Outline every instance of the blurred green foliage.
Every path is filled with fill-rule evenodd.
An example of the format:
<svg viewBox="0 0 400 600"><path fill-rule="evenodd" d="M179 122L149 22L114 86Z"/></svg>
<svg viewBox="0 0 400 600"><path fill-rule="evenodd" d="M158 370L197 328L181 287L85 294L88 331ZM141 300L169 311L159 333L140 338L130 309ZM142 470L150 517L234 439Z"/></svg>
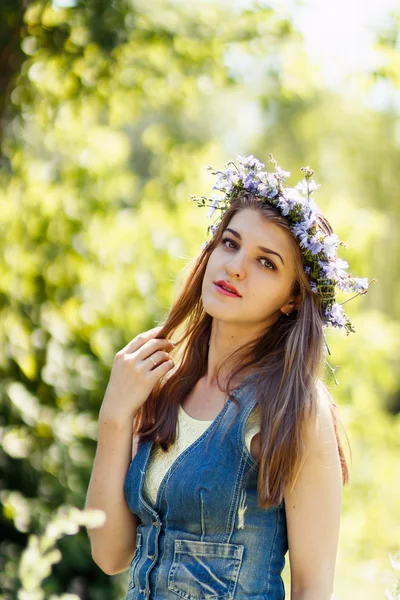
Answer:
<svg viewBox="0 0 400 600"><path fill-rule="evenodd" d="M22 600L42 600L46 597L42 587L42 583L51 573L51 566L60 561L63 555L55 545L57 541L65 535L73 535L77 533L81 524L91 528L102 525L105 519L105 513L101 511L81 511L76 508L67 506L59 506L57 512L47 524L44 533L39 536L33 534L29 536L27 546L22 553L19 565L19 576L21 583L21 588L18 593L18 597ZM79 596L72 594L66 594L56 595L52 594L49 600L79 600Z"/></svg>
<svg viewBox="0 0 400 600"><path fill-rule="evenodd" d="M345 488L336 582L337 598L377 600L393 582L388 553L395 554L400 546L399 470L396 461L400 444L400 324L398 263L399 253L399 112L390 103L379 110L365 102L378 84L398 88L398 54L399 20L394 16L389 29L377 36L377 46L387 59L386 67L362 74L345 89L327 90L306 56L301 36L293 30L290 19L262 3L240 9L204 2L195 4L117 0L8 2L1 6L0 34L8 60L0 78L2 138L1 151L0 249L3 259L0 274L0 498L1 502L0 587L5 600L24 600L25 568L60 506L83 507L95 449L98 410L108 381L113 356L135 335L162 320L176 293L175 279L187 261L199 251L209 222L188 199L189 193L200 193L213 185L204 165L218 166L240 154L253 153L265 162L270 151L297 182L302 164L311 164L322 187L315 198L341 238L348 240L349 250L340 252L356 275L378 280L366 295L346 305L358 332L350 338L331 331L328 338L339 387L327 376L352 448L349 486ZM126 573L108 578L92 561L86 532L77 530L75 535L54 538L44 575L42 599L68 593L85 600L125 597ZM283 575L289 591L289 564Z"/></svg>

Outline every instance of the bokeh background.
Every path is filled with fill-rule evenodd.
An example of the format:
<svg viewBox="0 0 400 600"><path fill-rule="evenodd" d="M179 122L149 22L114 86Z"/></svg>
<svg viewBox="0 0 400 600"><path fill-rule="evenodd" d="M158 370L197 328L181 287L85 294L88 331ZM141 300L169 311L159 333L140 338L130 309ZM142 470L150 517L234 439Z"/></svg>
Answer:
<svg viewBox="0 0 400 600"><path fill-rule="evenodd" d="M188 194L211 194L214 178L205 166L220 167L239 155L255 154L269 169L268 152L292 174L287 183L294 186L301 177L300 166L311 165L321 186L313 196L349 249L339 249L354 275L376 279L367 293L346 304L357 331L349 336L337 330L326 331L338 386L327 366L326 379L340 411L343 438L350 468L350 481L343 491L343 513L335 582L335 600L400 598L395 589L400 561L393 558L400 549L400 304L399 251L400 177L400 10L394 1L285 2L149 0L2 0L0 7L0 257L0 502L0 598L24 600L115 600L126 597L127 572L109 578L93 563L81 513L94 457L98 414L115 353L138 333L162 321L176 294L176 279L206 239L207 209L199 210ZM289 599L290 576L288 559L283 575ZM351 457L343 431L348 434Z"/></svg>

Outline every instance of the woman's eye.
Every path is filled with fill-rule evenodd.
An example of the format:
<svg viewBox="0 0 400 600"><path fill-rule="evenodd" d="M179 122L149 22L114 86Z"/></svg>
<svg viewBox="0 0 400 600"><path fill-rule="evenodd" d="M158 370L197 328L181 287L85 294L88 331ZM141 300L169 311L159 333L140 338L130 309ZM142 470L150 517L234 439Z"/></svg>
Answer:
<svg viewBox="0 0 400 600"><path fill-rule="evenodd" d="M234 244L235 247L237 247L237 245L232 239L228 238L223 238L222 240L222 244L226 245L225 244L225 242L229 242L233 244Z"/></svg>
<svg viewBox="0 0 400 600"><path fill-rule="evenodd" d="M274 264L267 258L265 257L260 257L262 258L259 260L266 261L266 262L268 266L265 266L265 268L267 268L275 270L276 268ZM226 242L233 244L237 249L237 245L235 241L229 238L223 238L221 242L225 247L230 247L226 245Z"/></svg>
<svg viewBox="0 0 400 600"><path fill-rule="evenodd" d="M267 264L273 269L275 269L275 265L268 259L264 257L262 257L261 260L263 260L267 261Z"/></svg>

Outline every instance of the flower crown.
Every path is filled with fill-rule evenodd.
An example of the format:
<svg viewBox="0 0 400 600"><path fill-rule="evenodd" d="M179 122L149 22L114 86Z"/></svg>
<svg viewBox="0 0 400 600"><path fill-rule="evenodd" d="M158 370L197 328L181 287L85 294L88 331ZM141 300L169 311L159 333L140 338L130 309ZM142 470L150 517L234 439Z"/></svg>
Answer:
<svg viewBox="0 0 400 600"><path fill-rule="evenodd" d="M300 168L304 173L304 178L294 188L283 185L284 180L291 175L276 164L276 160L269 153L269 162L275 165L275 174L263 171L264 164L252 155L247 157L237 156L239 167L231 160L228 164L226 170L216 170L209 166L213 174L218 176L217 181L212 188L224 192L224 196L200 197L190 194L190 198L200 207L209 206L208 218L212 218L216 209L221 211L214 224L206 229L214 235L225 211L233 200L243 191L252 195L278 209L280 213L288 219L290 227L298 241L305 260L304 270L307 275L312 292L318 295L324 325L345 329L347 335L351 332L355 332L354 326L344 311L342 305L357 296L366 293L370 284L367 278L353 278L345 271L349 264L337 256L337 249L339 245L347 247L345 243L339 240L336 234L327 234L322 231L317 219L319 211L318 207L310 196L319 186L312 178L314 171L308 166ZM357 292L355 296L341 303L336 302L336 290ZM206 205L206 200L212 203Z"/></svg>

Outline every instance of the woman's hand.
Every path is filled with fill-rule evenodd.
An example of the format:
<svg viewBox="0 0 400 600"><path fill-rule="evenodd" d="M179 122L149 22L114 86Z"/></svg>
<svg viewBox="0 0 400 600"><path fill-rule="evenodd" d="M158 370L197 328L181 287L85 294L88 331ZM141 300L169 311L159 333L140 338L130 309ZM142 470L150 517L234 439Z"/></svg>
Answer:
<svg viewBox="0 0 400 600"><path fill-rule="evenodd" d="M118 422L123 422L127 419L131 419L146 401L157 382L174 367L174 362L169 353L174 347L173 343L168 339L156 338L157 333L163 328L159 326L138 335L115 355L110 378L100 411L103 416Z"/></svg>

